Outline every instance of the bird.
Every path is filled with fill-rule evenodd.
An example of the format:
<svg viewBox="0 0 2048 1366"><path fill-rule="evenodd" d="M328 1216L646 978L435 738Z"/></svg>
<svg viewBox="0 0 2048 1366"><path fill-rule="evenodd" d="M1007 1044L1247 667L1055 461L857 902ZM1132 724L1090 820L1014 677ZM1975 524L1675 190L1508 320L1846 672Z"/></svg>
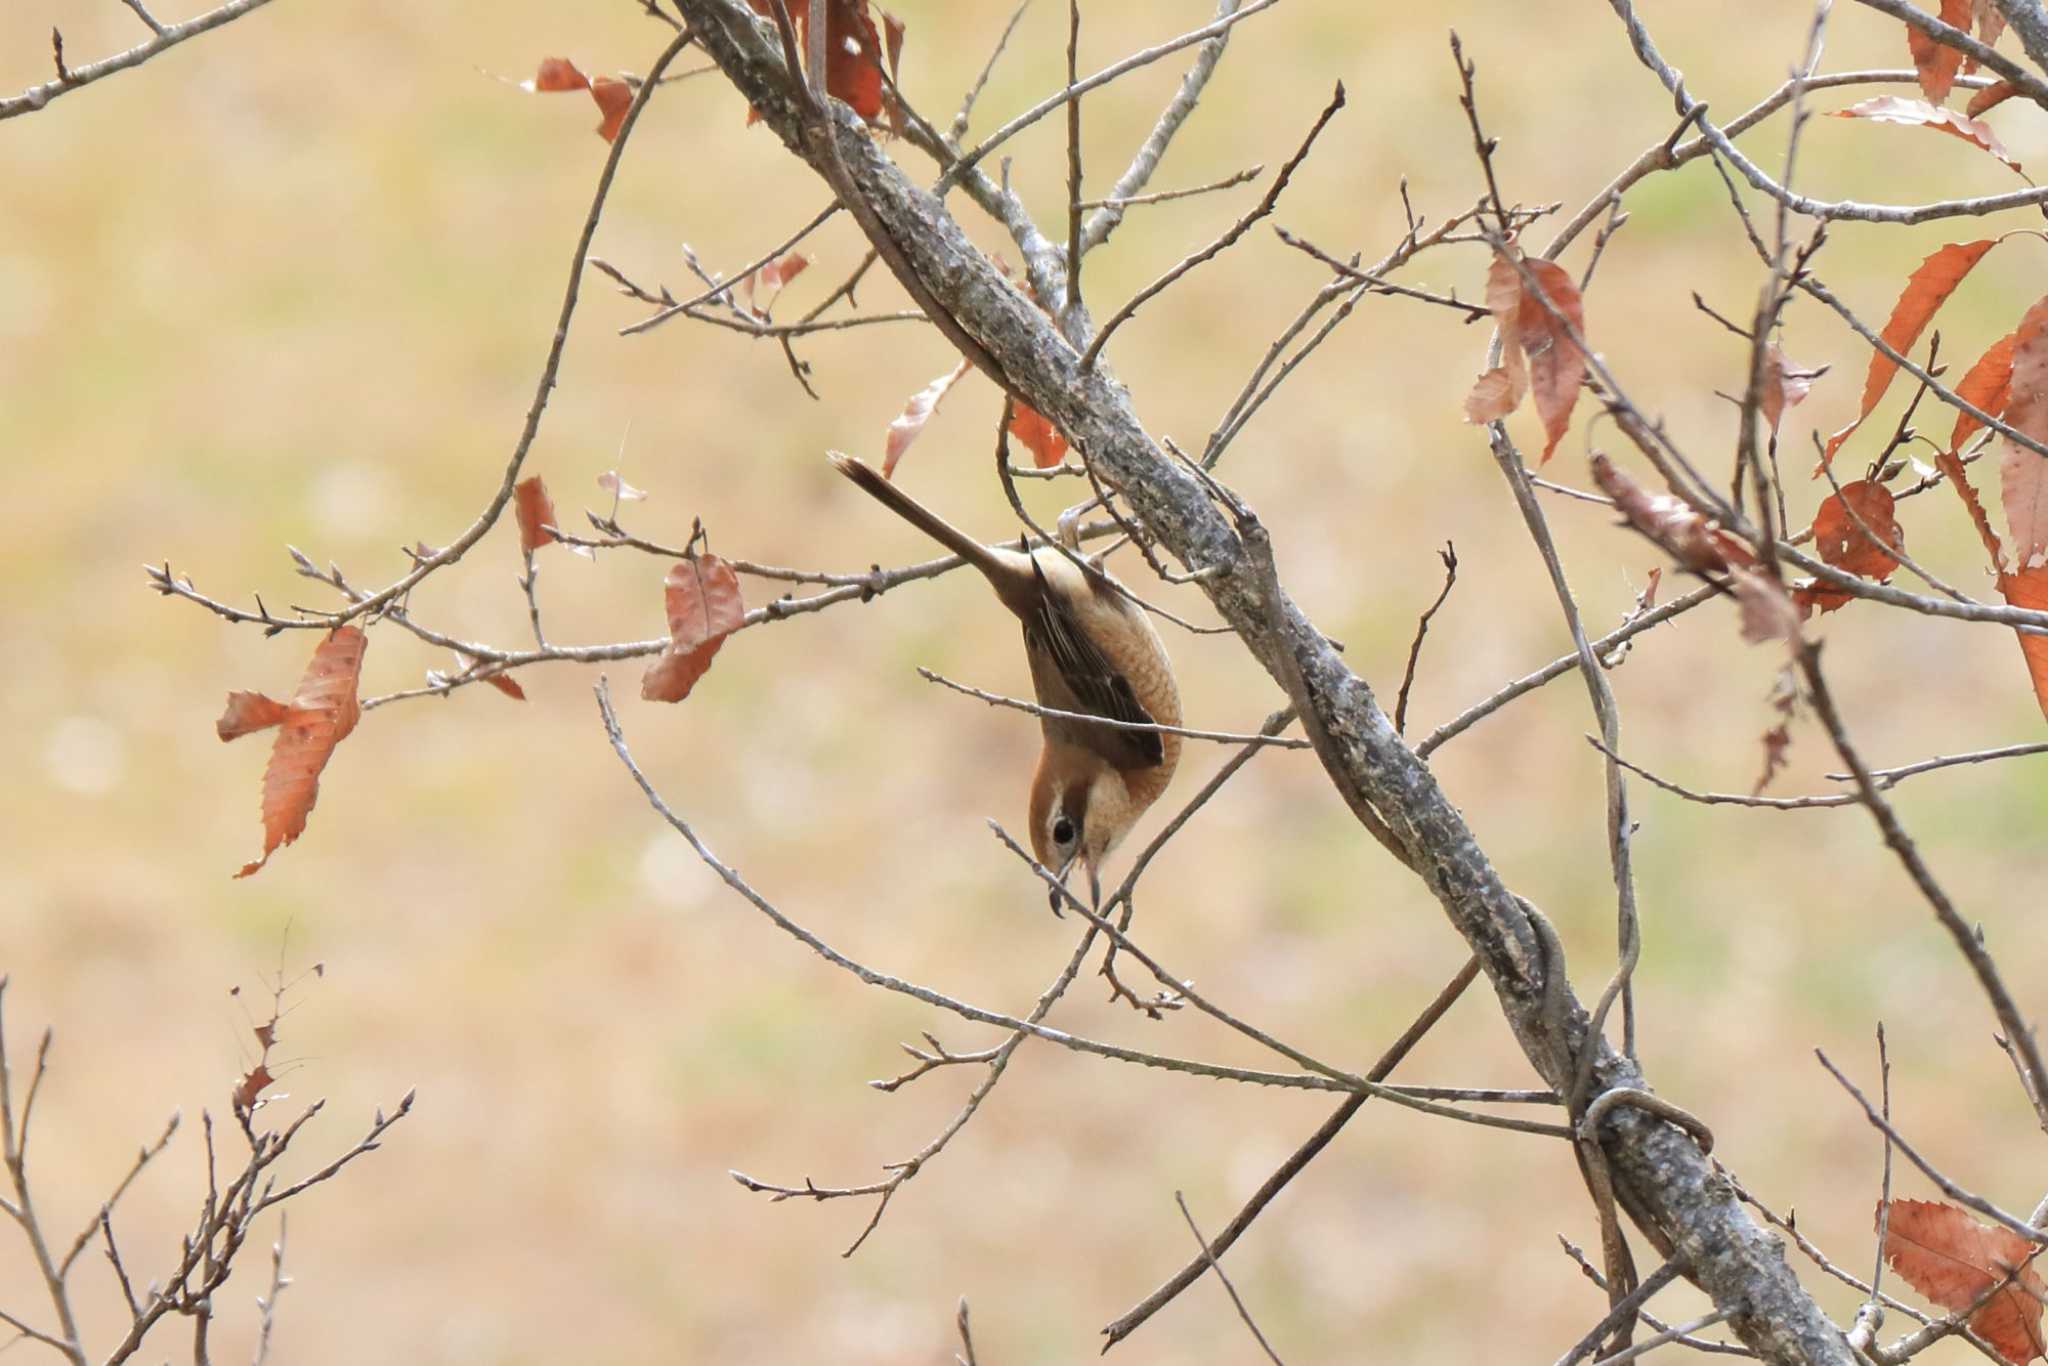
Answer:
<svg viewBox="0 0 2048 1366"><path fill-rule="evenodd" d="M1100 564L1047 544L1032 550L984 544L940 518L873 468L846 454L831 452L832 466L877 500L983 573L1000 601L1022 622L1024 646L1037 700L1046 709L1144 725L1178 727L1182 714L1176 679L1164 646L1142 607ZM1063 886L1076 864L1087 874L1092 906L1101 907L1101 866L1169 784L1178 762L1182 737L1171 730L1138 730L1041 714L1043 742L1029 788L1028 821L1034 854ZM1054 890L1050 901L1057 912L1061 893Z"/></svg>

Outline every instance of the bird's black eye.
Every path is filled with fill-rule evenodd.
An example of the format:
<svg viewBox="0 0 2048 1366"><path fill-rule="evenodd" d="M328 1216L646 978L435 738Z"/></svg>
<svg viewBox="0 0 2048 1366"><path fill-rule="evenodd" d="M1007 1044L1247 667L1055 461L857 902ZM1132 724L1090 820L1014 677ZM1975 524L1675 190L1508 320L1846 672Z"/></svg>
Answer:
<svg viewBox="0 0 2048 1366"><path fill-rule="evenodd" d="M1063 845L1070 843L1075 838L1075 828L1072 822L1063 815L1056 822L1053 827L1052 834L1056 844Z"/></svg>

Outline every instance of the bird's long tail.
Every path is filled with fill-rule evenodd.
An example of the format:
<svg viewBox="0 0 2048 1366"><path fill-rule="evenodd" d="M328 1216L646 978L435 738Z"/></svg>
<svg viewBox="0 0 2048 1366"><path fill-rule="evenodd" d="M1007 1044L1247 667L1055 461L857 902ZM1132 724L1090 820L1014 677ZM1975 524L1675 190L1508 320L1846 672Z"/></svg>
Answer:
<svg viewBox="0 0 2048 1366"><path fill-rule="evenodd" d="M873 468L854 458L839 452L829 452L828 458L835 468L880 502L991 577L1004 580L1016 575L1017 570L984 544L955 527L921 504Z"/></svg>

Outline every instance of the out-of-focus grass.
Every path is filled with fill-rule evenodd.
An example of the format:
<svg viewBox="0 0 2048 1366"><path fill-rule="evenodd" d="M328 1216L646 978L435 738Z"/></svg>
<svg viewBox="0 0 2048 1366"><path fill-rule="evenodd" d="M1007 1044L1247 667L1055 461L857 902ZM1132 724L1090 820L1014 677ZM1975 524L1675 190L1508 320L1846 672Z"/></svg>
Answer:
<svg viewBox="0 0 2048 1366"><path fill-rule="evenodd" d="M0 552L3 939L16 1032L60 1027L38 1158L47 1200L68 1227L173 1107L220 1106L250 1049L229 989L286 958L329 966L285 1024L294 1099L330 1098L306 1145L347 1143L371 1108L417 1085L419 1108L362 1170L310 1197L295 1224L280 1349L294 1361L944 1360L955 1297L971 1297L985 1360L1062 1361L1191 1251L1170 1195L1181 1188L1211 1230L1320 1119L1330 1102L1125 1071L1031 1044L975 1124L907 1189L857 1259L839 1260L867 1207L764 1204L724 1174L856 1183L921 1146L960 1102L964 1074L875 1094L920 1028L965 1048L988 1036L859 987L771 932L654 822L604 747L583 671L535 672L524 708L484 691L375 712L335 759L306 838L248 882L226 877L254 848L262 740L222 749L209 724L228 688L288 689L308 652L145 594L137 565L166 558L210 592L317 603L281 551L289 542L371 584L399 571L398 544L448 539L492 488L530 396L602 150L581 97L527 98L475 70L523 76L543 54L642 68L664 37L634 6L282 4L0 130L10 196L0 224L0 429L11 479ZM1855 811L1774 816L1687 807L1638 787L1642 1054L1661 1089L1714 1124L1722 1158L1851 1266L1865 1263L1878 1147L1806 1055L1817 1044L1868 1076L1873 1022L1889 1022L1900 1123L1968 1181L2019 1208L2035 1195L2024 1111L1959 962ZM631 702L635 667L612 671L641 761L720 852L832 941L880 966L996 1006L1023 1008L1072 943L980 823L1019 820L1031 725L925 689L912 665L1018 690L1015 637L974 584L951 580L741 636L682 708ZM1562 648L1555 608L1482 444L1457 413L1485 339L1447 314L1381 299L1368 303L1243 436L1223 471L1274 528L1289 588L1389 695L1448 538L1465 569L1424 653L1413 726L1426 729ZM1464 32L1511 197L1582 204L1674 117L1600 6L1283 7L1246 25L1156 184L1187 185L1289 153L1337 78L1353 100L1277 218L1334 250L1380 252L1399 234L1398 180L1433 218L1478 192L1442 29ZM1596 1236L1566 1152L1373 1106L1234 1252L1239 1284L1288 1359L1555 1352L1601 1310L1549 1235ZM776 349L679 326L621 340L638 311L592 278L533 463L571 519L609 466L654 492L635 524L673 541L701 514L721 550L767 561L853 567L924 551L824 470L826 446L874 455L889 417L953 357L929 331L891 327L807 344L822 402L802 398ZM1282 1035L1353 1066L1373 1057L1464 957L1433 904L1369 846L1302 755L1263 755L1152 873L1138 928L1166 963ZM1687 299L1745 314L1760 279L1703 164L1635 190L1587 307L1591 334L1628 385L1713 470L1727 462L1742 349ZM1584 692L1569 677L1441 751L1436 767L1513 884L1550 909L1589 995L1612 962L1611 900ZM640 279L687 288L678 243L731 268L816 210L824 192L708 77L652 105L610 202L597 251ZM2041 722L2008 635L1854 609L1824 622L1830 668L1868 754L1884 762L2038 735ZM1144 310L1109 355L1151 428L1195 443L1323 273L1261 232ZM1742 788L1754 776L1775 663L1714 606L1645 639L1616 679L1629 754L1703 787ZM2034 1008L2045 958L2031 921L2047 786L2017 765L1921 778L1898 798L1925 851ZM1817 120L1800 162L1812 193L1890 200L2004 188L2001 169L1916 131ZM1667 53L1724 115L1781 80L1807 16L1755 4L1644 7ZM657 565L548 553L540 586L558 639L644 638L661 630ZM904 477L965 525L1004 526L985 464L996 399L970 377L910 455ZM1242 211L1252 191L1136 213L1085 273L1098 316ZM0 13L0 76L10 90L44 78L52 22L76 63L139 38L120 4L19 0ZM910 4L905 84L928 114L948 113L1003 19L994 6ZM526 630L508 531L416 598L421 617L474 637L516 642ZM1613 621L1655 557L1595 507L1550 504L1590 621ZM1842 225L1821 273L1873 317L1921 255L1974 223L1895 231ZM1403 1071L1415 1080L1525 1085L1528 1071L1479 989ZM1786 348L1835 371L1787 421L1788 470L1851 410L1865 356L1844 329L1799 304ZM1943 315L1951 360L1966 361L2040 292L2031 245L1995 252ZM1172 635L1192 717L1252 726L1276 695L1229 641ZM138 1276L161 1273L197 1187L196 1144L183 1137L119 1216ZM1248 1347L1214 1288L1202 1285L1118 1352L1134 1361L1241 1361ZM1105 185L1179 78L1172 61L1088 100L1088 175ZM1179 1053L1264 1061L1197 1017L1136 1021L1084 985L1061 1022ZM1063 15L1038 8L981 102L984 130L1058 81ZM1206 4L1089 13L1088 65L1199 22ZM1973 538L1945 494L1907 507L1912 547L1973 589ZM1012 177L1049 224L1062 205L1062 134L1052 121L1013 144ZM1829 66L1902 65L1900 34L1856 10L1835 17ZM404 687L445 662L380 629L365 689ZM861 253L838 222L782 311L821 297ZM1476 295L1483 264L1474 251L1428 259L1416 281ZM0 1304L38 1314L27 1262L0 1239ZM1782 790L1812 790L1833 762L1804 725ZM2017 156L2043 151L2037 116L1995 115ZM104 1342L114 1294L88 1269L90 1321ZM259 1288L253 1271L226 1296L230 1340ZM1555 465L1580 480L1589 409ZM1221 756L1198 750L1175 792L1190 793ZM1777 166L1782 122L1747 144ZM862 306L894 307L900 292L874 277Z"/></svg>

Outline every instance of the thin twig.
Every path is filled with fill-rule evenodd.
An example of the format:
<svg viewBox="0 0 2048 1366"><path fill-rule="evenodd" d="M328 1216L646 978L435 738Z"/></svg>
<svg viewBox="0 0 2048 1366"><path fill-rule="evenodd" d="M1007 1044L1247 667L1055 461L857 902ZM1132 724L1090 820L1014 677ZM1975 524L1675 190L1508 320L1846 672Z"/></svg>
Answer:
<svg viewBox="0 0 2048 1366"><path fill-rule="evenodd" d="M1341 81L1294 155L1283 165L1259 203L1211 243L1188 256L1139 291L1106 322L1082 354L1080 364L1083 372L1091 368L1111 335L1141 307L1195 267L1215 257L1239 239L1255 223L1271 213L1294 172L1309 155L1319 134L1347 101Z"/></svg>
<svg viewBox="0 0 2048 1366"><path fill-rule="evenodd" d="M1249 1312L1237 1290L1224 1271L1213 1250L1192 1216L1183 1193L1176 1190L1174 1199L1210 1266L1228 1294L1240 1317L1267 1357L1276 1366L1285 1366Z"/></svg>

